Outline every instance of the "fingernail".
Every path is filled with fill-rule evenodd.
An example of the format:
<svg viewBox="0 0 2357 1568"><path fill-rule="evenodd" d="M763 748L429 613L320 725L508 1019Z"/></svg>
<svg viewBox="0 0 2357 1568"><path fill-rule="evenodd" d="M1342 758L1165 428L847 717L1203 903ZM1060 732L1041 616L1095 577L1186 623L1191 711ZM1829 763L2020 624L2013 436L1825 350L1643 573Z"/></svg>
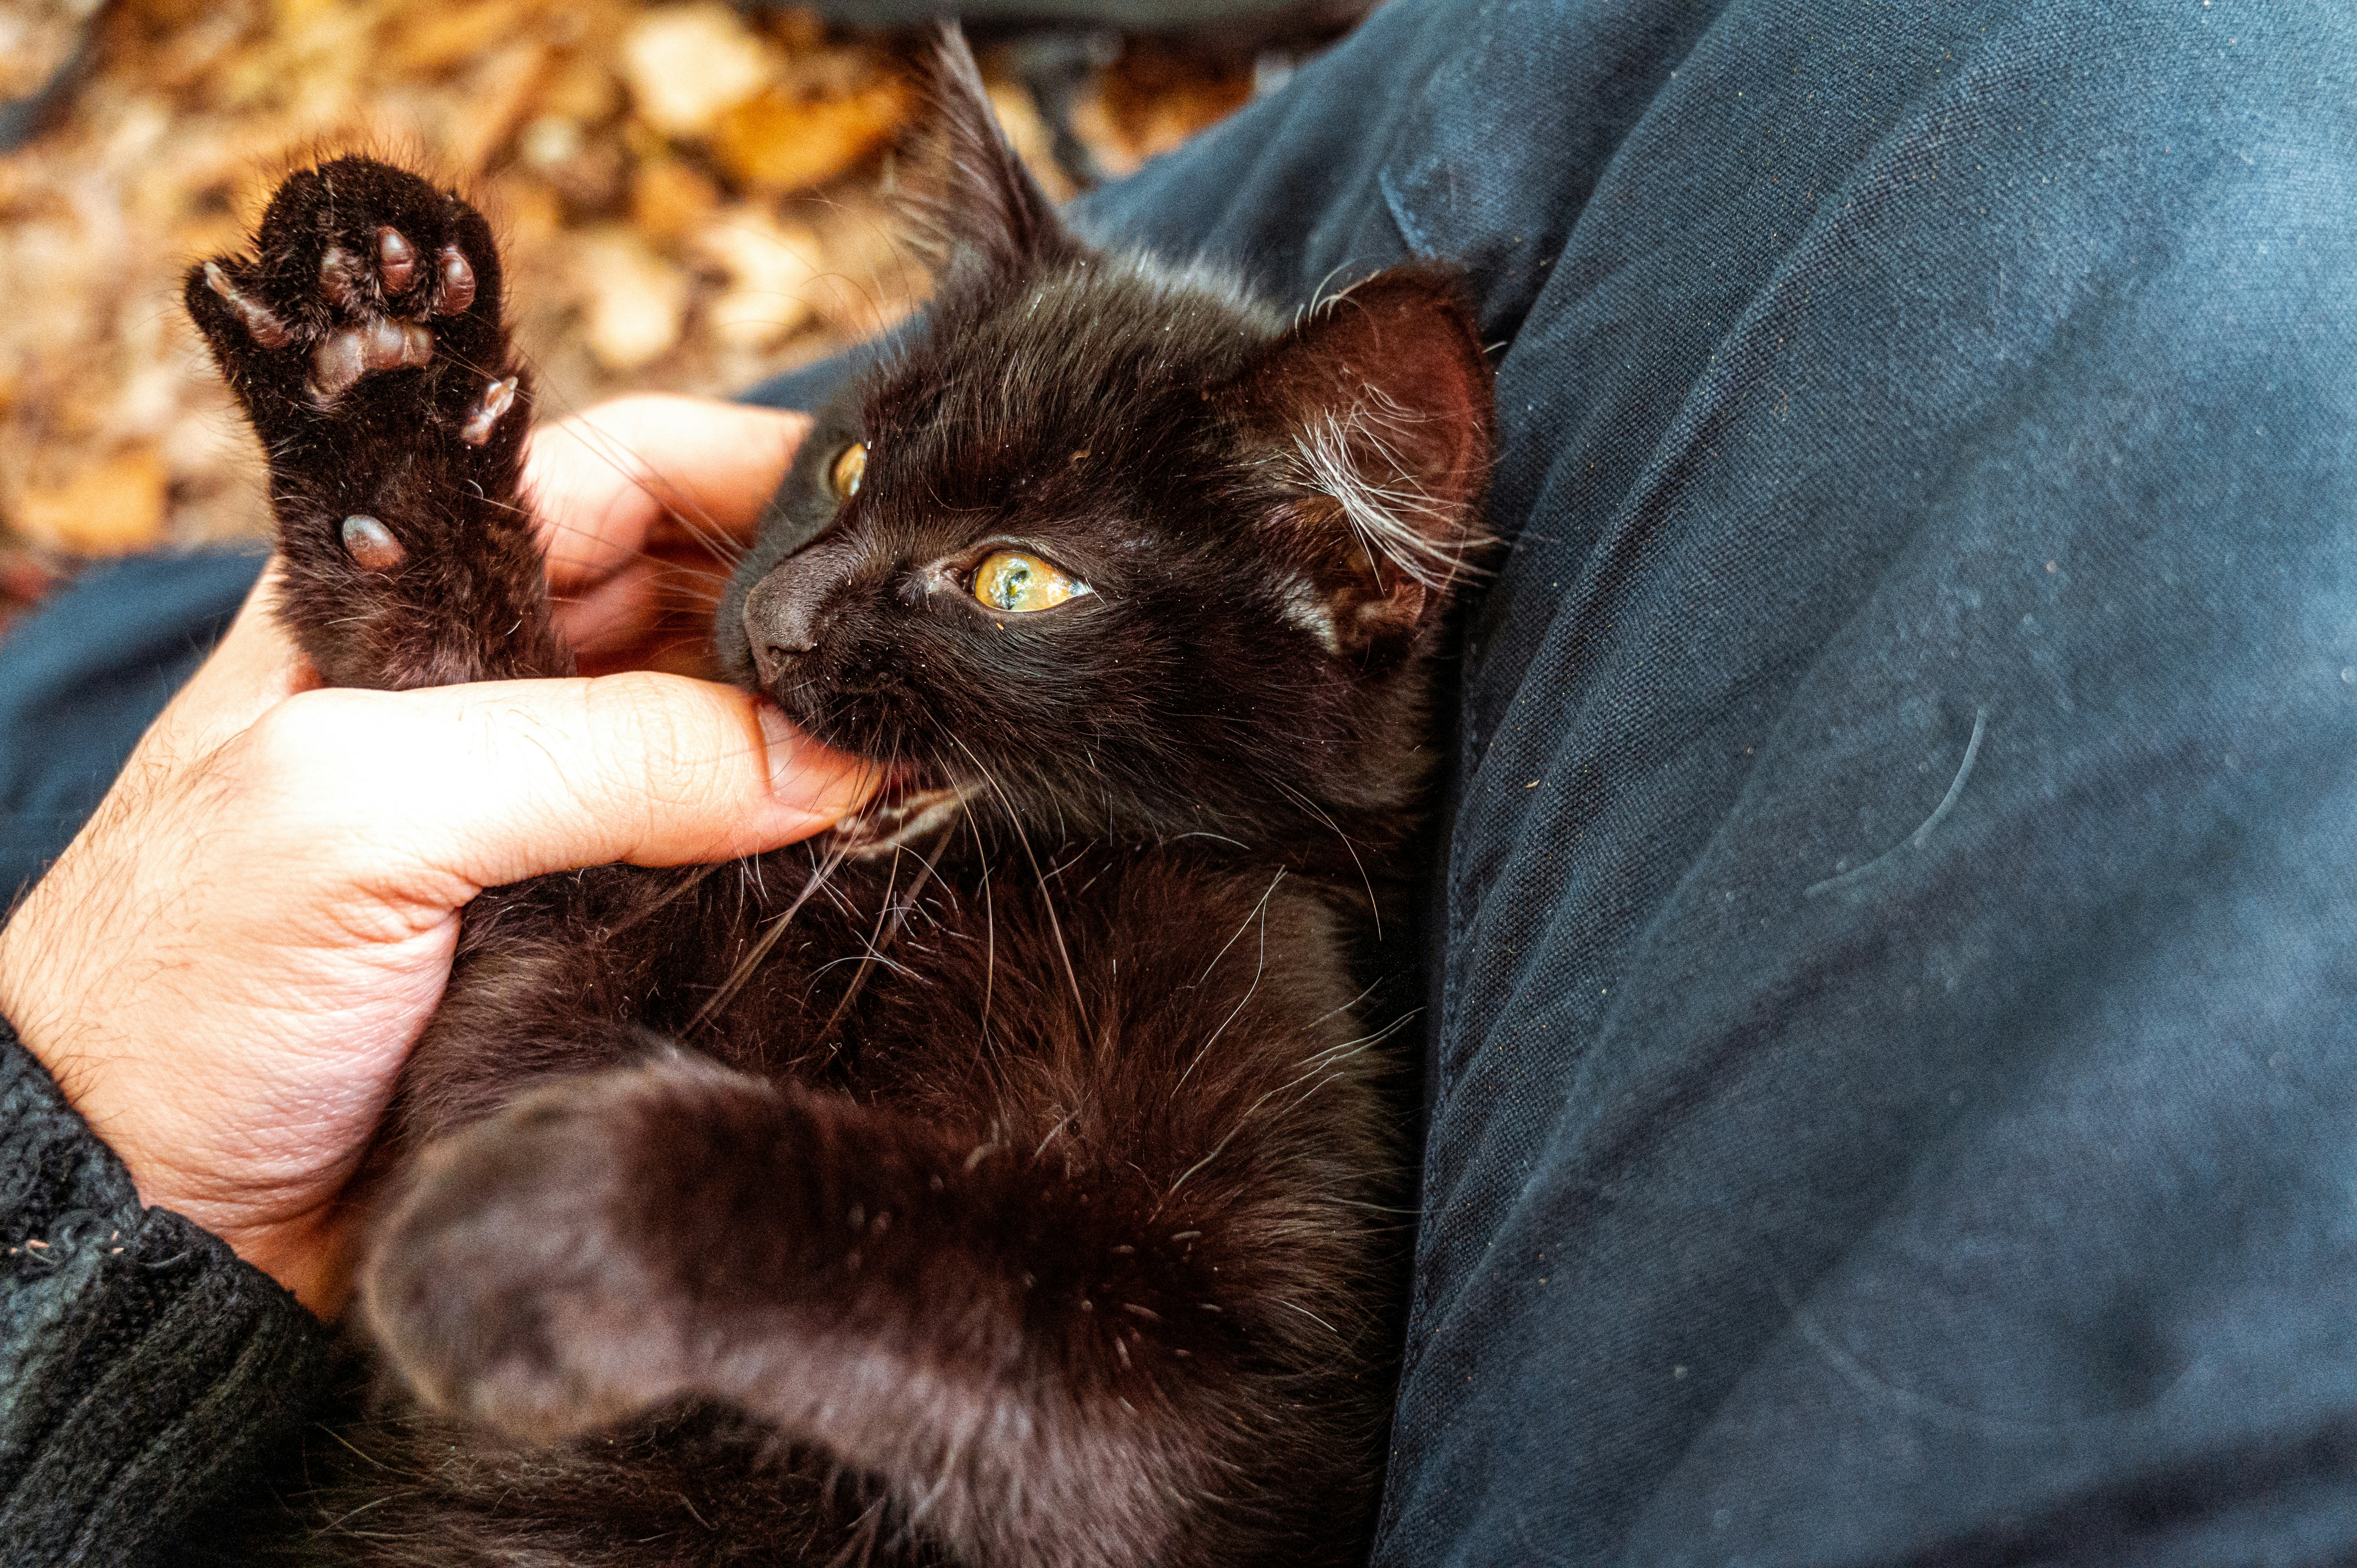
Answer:
<svg viewBox="0 0 2357 1568"><path fill-rule="evenodd" d="M830 821L840 818L863 804L877 784L877 771L860 759L832 749L800 731L776 704L763 699L756 702L757 718L764 736L772 794L799 810Z"/></svg>

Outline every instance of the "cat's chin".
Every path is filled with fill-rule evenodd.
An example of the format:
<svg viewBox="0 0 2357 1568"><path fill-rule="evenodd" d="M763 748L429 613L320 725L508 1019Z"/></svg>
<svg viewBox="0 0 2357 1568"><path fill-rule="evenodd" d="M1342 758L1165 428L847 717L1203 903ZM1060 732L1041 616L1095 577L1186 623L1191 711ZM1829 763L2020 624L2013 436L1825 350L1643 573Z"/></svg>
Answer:
<svg viewBox="0 0 2357 1568"><path fill-rule="evenodd" d="M893 776L862 811L843 820L831 831L832 846L848 859L871 859L924 840L952 824L978 787L936 784L929 775L907 769Z"/></svg>

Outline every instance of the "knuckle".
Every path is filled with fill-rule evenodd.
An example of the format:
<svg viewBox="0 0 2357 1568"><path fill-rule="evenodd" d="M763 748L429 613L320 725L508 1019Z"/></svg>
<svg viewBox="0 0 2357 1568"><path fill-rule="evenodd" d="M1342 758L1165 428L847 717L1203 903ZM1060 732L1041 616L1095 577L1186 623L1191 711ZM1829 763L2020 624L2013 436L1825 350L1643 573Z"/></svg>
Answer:
<svg viewBox="0 0 2357 1568"><path fill-rule="evenodd" d="M418 755L418 738L382 693L322 688L294 695L267 711L188 776L184 800L233 839L264 846L282 859L328 872L382 858L388 843L402 838L414 812L414 781L407 760Z"/></svg>
<svg viewBox="0 0 2357 1568"><path fill-rule="evenodd" d="M297 769L316 752L322 735L328 733L336 719L340 693L322 691L299 693L266 710L247 727L242 738L249 766L266 775Z"/></svg>
<svg viewBox="0 0 2357 1568"><path fill-rule="evenodd" d="M276 794L310 795L323 777L332 776L343 782L361 784L377 772L369 762L385 738L384 715L364 693L324 688L294 695L261 714L244 732L239 770L245 787Z"/></svg>

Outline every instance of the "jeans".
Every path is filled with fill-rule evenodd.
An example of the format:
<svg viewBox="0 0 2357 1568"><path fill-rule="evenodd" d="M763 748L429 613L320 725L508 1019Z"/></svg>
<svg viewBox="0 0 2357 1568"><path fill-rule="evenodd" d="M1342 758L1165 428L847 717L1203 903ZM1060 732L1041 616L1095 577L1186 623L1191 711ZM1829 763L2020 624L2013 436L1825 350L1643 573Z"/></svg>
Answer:
<svg viewBox="0 0 2357 1568"><path fill-rule="evenodd" d="M1489 521L1507 546L1466 619L1430 965L1425 1156L1414 1292L1378 1563L2323 1563L2357 1555L2357 15L2297 0L2023 0L1867 5L1859 0L1396 0L1285 90L1076 209L1088 232L1234 264L1289 301L1416 255L1463 265L1498 359L1501 442ZM105 613L94 584L0 649L0 690L44 639ZM838 366L767 390L770 399L811 399Z"/></svg>

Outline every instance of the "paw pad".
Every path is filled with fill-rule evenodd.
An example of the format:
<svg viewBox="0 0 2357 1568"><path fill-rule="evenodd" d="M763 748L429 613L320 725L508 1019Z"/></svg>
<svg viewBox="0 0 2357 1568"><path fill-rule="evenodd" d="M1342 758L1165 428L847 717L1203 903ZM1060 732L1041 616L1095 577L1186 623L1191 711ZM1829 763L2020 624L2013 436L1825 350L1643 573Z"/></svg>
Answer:
<svg viewBox="0 0 2357 1568"><path fill-rule="evenodd" d="M438 272L439 289L435 308L436 314L447 315L464 311L471 306L477 294L474 273L466 259L456 248L445 246L441 252Z"/></svg>
<svg viewBox="0 0 2357 1568"><path fill-rule="evenodd" d="M379 318L358 327L336 329L321 339L313 352L310 387L322 401L330 402L364 375L378 371L423 367L433 362L435 342L428 328L390 318Z"/></svg>
<svg viewBox="0 0 2357 1568"><path fill-rule="evenodd" d="M388 290L396 293L406 291L414 276L414 251L400 232L390 226L380 226L376 231L379 252L379 271Z"/></svg>
<svg viewBox="0 0 2357 1568"><path fill-rule="evenodd" d="M255 236L259 255L253 260L221 257L203 263L192 280L189 301L224 362L320 413L331 412L361 380L385 372L432 370L414 395L473 446L487 444L501 417L522 394L517 379L497 373L506 351L496 308L483 309L486 288L496 291L497 257L479 215L414 175L364 159L346 158L295 176L275 195Z"/></svg>
<svg viewBox="0 0 2357 1568"><path fill-rule="evenodd" d="M501 258L489 224L461 197L393 164L345 156L290 174L272 197L242 252L199 262L183 278L182 300L252 425L270 466L270 496L285 561L285 619L327 683L391 689L571 672L571 660L554 629L529 511L518 496L532 409L531 374L518 362L502 317Z"/></svg>
<svg viewBox="0 0 2357 1568"><path fill-rule="evenodd" d="M329 403L364 376L377 371L428 366L434 359L435 338L425 319L457 316L470 307L477 295L473 268L454 244L439 248L435 273L422 298L404 299L414 291L419 273L416 247L396 228L382 224L374 229L374 258L367 260L340 245L330 244L322 254L319 270L320 292L342 315L357 320L330 329L314 348L309 384L316 397Z"/></svg>
<svg viewBox="0 0 2357 1568"><path fill-rule="evenodd" d="M381 521L371 516L356 514L344 518L339 536L348 554L362 569L373 572L389 572L405 562L407 553Z"/></svg>

